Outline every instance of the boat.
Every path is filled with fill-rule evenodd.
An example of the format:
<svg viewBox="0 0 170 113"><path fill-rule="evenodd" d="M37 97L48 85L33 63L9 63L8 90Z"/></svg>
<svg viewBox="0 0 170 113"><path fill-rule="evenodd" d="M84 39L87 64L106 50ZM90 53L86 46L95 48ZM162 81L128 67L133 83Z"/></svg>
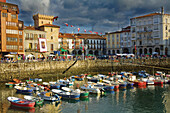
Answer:
<svg viewBox="0 0 170 113"><path fill-rule="evenodd" d="M135 81L134 84L136 86L146 86L146 82L140 81Z"/></svg>
<svg viewBox="0 0 170 113"><path fill-rule="evenodd" d="M155 80L154 83L154 85L163 85L163 81L159 80Z"/></svg>
<svg viewBox="0 0 170 113"><path fill-rule="evenodd" d="M6 87L12 88L14 85L14 83L12 82L7 82L9 83L5 83Z"/></svg>
<svg viewBox="0 0 170 113"><path fill-rule="evenodd" d="M127 83L126 82L122 82L120 83L119 84L119 88L122 89L126 89Z"/></svg>
<svg viewBox="0 0 170 113"><path fill-rule="evenodd" d="M60 102L60 97L57 95L53 95L53 93L51 92L47 92L45 91L40 93L39 92L38 96L47 101L53 101L51 102L57 101L55 102Z"/></svg>
<svg viewBox="0 0 170 113"><path fill-rule="evenodd" d="M35 106L40 105L42 105L44 103L44 99L41 99L41 97L28 96L24 96L24 99L31 101L34 101L35 102Z"/></svg>
<svg viewBox="0 0 170 113"><path fill-rule="evenodd" d="M50 89L59 89L60 88L60 84L50 84Z"/></svg>
<svg viewBox="0 0 170 113"><path fill-rule="evenodd" d="M20 86L16 86L14 87L17 91L17 93L25 93L26 94L34 92L33 91L33 89L31 88L24 87Z"/></svg>
<svg viewBox="0 0 170 113"><path fill-rule="evenodd" d="M88 97L89 93L88 91L82 91L79 89L74 90L70 88L66 87L62 87L62 91L63 90L67 92L73 92L79 94L80 94L80 98L83 98Z"/></svg>
<svg viewBox="0 0 170 113"><path fill-rule="evenodd" d="M93 88L93 86L89 85L86 85L82 86L79 88L85 91L89 91L89 93L96 94L101 94L101 90L100 92L99 88Z"/></svg>
<svg viewBox="0 0 170 113"><path fill-rule="evenodd" d="M80 97L80 93L72 92L67 92L62 90L56 89L52 89L52 92L60 96L65 99L73 99L78 100Z"/></svg>
<svg viewBox="0 0 170 113"><path fill-rule="evenodd" d="M30 101L22 99L15 97L8 97L7 99L10 103L11 101L11 105L19 107L32 108L34 107L35 103L34 101Z"/></svg>

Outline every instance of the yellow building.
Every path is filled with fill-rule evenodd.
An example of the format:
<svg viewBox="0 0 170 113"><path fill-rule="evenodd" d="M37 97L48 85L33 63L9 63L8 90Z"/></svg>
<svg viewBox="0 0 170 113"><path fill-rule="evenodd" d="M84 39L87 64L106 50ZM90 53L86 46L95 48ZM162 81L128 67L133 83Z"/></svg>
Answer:
<svg viewBox="0 0 170 113"><path fill-rule="evenodd" d="M106 33L105 37L106 35L107 39L107 42L106 40L107 46L107 53L108 55L117 54L121 52L122 51L120 47L120 39L121 31L115 31L117 32Z"/></svg>
<svg viewBox="0 0 170 113"><path fill-rule="evenodd" d="M60 26L54 25L53 24L53 20L54 16L50 16L46 15L37 14L33 16L35 29L36 28L37 28L43 31L46 31L47 49L47 52L48 54L53 53L59 49L58 46L58 41Z"/></svg>

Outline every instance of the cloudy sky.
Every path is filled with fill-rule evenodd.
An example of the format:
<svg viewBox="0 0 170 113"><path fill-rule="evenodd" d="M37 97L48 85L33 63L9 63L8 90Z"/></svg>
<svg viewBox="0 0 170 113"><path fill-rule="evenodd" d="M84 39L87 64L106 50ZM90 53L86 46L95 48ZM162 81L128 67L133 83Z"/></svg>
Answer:
<svg viewBox="0 0 170 113"><path fill-rule="evenodd" d="M161 5L162 7L163 5L165 9L165 13L170 13L170 7L168 7L168 3L170 6L170 0L7 0L7 2L11 3L18 4L20 10L19 19L24 21L25 25L33 25L33 22L32 15L39 13L48 15L59 16L58 20L53 23L57 25L61 26L61 32L77 32L77 28L79 27L80 28L80 32L84 33L84 29L88 30L86 31L92 30L96 32L101 32L103 33L118 30L122 27L129 25L129 19L132 17L139 16L145 14L156 12L160 12ZM65 26L64 22L70 25L74 25L74 28L69 27Z"/></svg>

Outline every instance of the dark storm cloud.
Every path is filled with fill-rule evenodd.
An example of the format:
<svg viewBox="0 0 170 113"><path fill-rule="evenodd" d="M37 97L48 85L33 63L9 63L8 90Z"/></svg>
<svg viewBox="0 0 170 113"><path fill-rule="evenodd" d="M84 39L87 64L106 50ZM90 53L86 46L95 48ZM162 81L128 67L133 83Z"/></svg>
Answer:
<svg viewBox="0 0 170 113"><path fill-rule="evenodd" d="M14 3L19 5L20 12L20 19L24 20L25 24L27 25L31 24L33 25L32 15L38 13L59 16L59 19L54 23L61 26L61 30L65 28L64 24L65 22L79 27L85 26L86 27L92 28L97 31L102 32L112 31L129 24L129 19L132 17L138 16L154 12L160 12L160 7L164 5L165 7L165 11L168 12L170 11L170 7L168 7L168 4L170 4L170 0L7 0L7 2L9 2Z"/></svg>

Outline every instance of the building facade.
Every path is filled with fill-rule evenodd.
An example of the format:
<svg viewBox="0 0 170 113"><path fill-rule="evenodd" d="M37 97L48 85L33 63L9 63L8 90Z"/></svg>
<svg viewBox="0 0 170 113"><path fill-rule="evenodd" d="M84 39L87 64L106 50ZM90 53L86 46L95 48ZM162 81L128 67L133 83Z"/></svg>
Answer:
<svg viewBox="0 0 170 113"><path fill-rule="evenodd" d="M46 31L47 48L47 54L55 54L53 53L59 49L58 46L58 40L60 28L60 26L54 25L53 24L53 20L54 16L51 16L38 14L37 15L33 15L34 23L35 25L34 26L42 31Z"/></svg>
<svg viewBox="0 0 170 113"><path fill-rule="evenodd" d="M128 54L132 53L131 50L132 45L131 42L131 37L130 26L129 26L125 28L124 29L123 27L120 35L120 39L121 53L127 53Z"/></svg>
<svg viewBox="0 0 170 113"><path fill-rule="evenodd" d="M24 25L23 21L19 21L18 18L19 10L18 6L14 4L6 3L6 1L5 0L1 0L0 3L0 13L1 13L0 17L1 25L0 24L1 28L0 34L1 34L0 38L0 42L1 56L2 57L7 54L15 54L16 56L19 55L24 55L24 51L23 34L23 27Z"/></svg>
<svg viewBox="0 0 170 113"><path fill-rule="evenodd" d="M59 38L59 48L62 48L68 50L68 54L75 55L75 56L77 55L81 55L79 56L83 55L85 56L89 54L95 55L97 56L102 55L106 53L106 39L99 35L93 34L74 34L64 33L60 33Z"/></svg>
<svg viewBox="0 0 170 113"><path fill-rule="evenodd" d="M160 56L161 55L170 55L170 14L164 14L164 10L162 7L161 13L153 13L137 17L136 17L130 19L131 23L131 32L132 38L131 36L132 44L132 50L134 54L135 52L135 46L136 44L137 55L146 54L151 54L154 52L158 52Z"/></svg>
<svg viewBox="0 0 170 113"><path fill-rule="evenodd" d="M30 54L35 56L35 58L40 58L44 56L45 57L47 57L47 54L44 52L40 52L39 42L39 38L43 38L46 39L46 33L45 31L41 31L37 29L35 29L35 27L30 26L26 26L24 29L24 42L25 56L31 55Z"/></svg>
<svg viewBox="0 0 170 113"><path fill-rule="evenodd" d="M112 55L121 53L122 50L120 45L121 31L115 31L117 32L106 33L105 35L107 39L106 44L107 42L106 46L107 44L107 53L108 55Z"/></svg>

